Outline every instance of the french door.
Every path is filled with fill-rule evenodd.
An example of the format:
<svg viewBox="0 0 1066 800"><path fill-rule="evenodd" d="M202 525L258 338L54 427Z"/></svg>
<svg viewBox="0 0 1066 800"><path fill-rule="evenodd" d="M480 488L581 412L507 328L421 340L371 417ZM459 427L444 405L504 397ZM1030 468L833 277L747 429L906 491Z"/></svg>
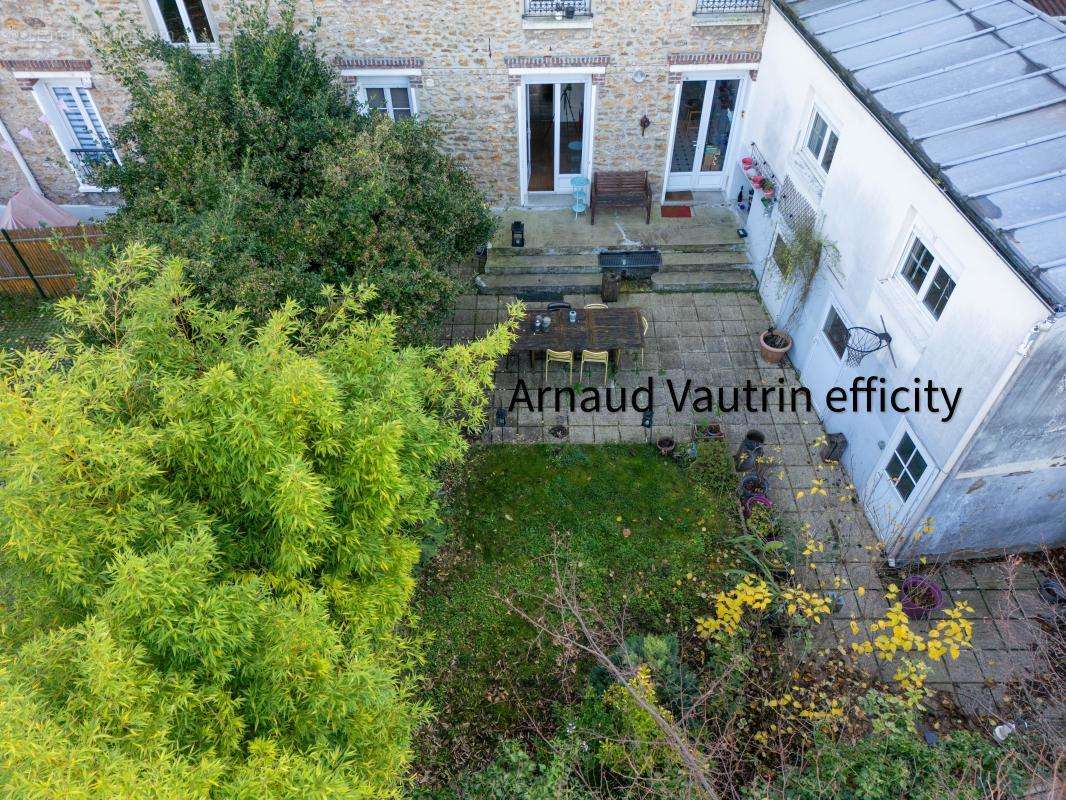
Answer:
<svg viewBox="0 0 1066 800"><path fill-rule="evenodd" d="M722 189L726 178L726 165L732 162L736 144L733 135L741 105L744 82L740 77L684 79L680 87L668 173L667 187L668 191Z"/></svg>
<svg viewBox="0 0 1066 800"><path fill-rule="evenodd" d="M568 80L555 82L526 83L523 87L525 104L525 176L527 192L556 192L563 193L572 191L571 180L587 172L590 127L590 86L585 80Z"/></svg>

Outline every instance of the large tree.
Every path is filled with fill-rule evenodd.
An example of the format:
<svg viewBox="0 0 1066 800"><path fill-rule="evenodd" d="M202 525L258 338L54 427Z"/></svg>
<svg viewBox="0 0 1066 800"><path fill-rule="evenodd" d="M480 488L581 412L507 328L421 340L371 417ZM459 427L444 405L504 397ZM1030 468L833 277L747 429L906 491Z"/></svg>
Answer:
<svg viewBox="0 0 1066 800"><path fill-rule="evenodd" d="M149 241L190 260L189 279L202 295L225 307L242 306L260 320L289 297L311 305L322 284L369 281L378 289L374 307L404 314L404 335L418 335L420 325L434 321L457 290L456 268L489 238L494 222L483 197L459 163L440 149L440 130L433 123L412 119L393 121L378 113L365 114L348 99L336 73L316 51L313 39L296 30L291 3L271 22L265 4L235 9L234 31L215 56L204 57L158 40L142 40L112 31L96 41L106 65L131 95L127 119L115 137L123 162L107 169L98 180L121 190L123 205L107 226L111 242Z"/></svg>
<svg viewBox="0 0 1066 800"><path fill-rule="evenodd" d="M502 326L482 340L448 349L397 347L396 317L364 314L370 291L333 292L309 315L291 302L256 328L237 312L218 310L196 299L183 279L183 261L132 245L109 268L93 272L87 297L62 301L62 314L71 331L43 352L26 353L0 365L0 792L11 797L250 798L342 797L375 800L397 797L409 759L409 736L424 712L411 688L419 650L403 633L417 552L413 529L435 514L436 470L464 453L466 426L479 425L495 361L508 345L513 325Z"/></svg>

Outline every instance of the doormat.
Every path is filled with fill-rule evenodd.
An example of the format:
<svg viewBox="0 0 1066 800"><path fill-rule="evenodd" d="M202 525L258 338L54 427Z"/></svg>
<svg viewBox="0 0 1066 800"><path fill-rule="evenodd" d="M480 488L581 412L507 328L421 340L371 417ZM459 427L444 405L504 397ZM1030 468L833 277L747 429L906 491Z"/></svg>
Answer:
<svg viewBox="0 0 1066 800"><path fill-rule="evenodd" d="M693 214L691 206L682 206L665 206L661 207L661 217L666 218L691 218Z"/></svg>

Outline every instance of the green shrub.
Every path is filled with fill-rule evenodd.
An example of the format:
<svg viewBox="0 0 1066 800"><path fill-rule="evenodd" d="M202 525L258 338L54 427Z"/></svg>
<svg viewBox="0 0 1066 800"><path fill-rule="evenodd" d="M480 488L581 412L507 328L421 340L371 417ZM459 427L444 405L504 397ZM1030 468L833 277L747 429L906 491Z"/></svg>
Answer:
<svg viewBox="0 0 1066 800"><path fill-rule="evenodd" d="M395 347L395 318L363 315L360 293L334 296L316 324L299 322L299 309L291 303L254 329L238 313L219 311L191 297L178 259L163 260L155 250L131 246L117 262L92 275L88 296L59 303L69 333L46 349L0 363L0 668L0 796L94 798L307 797L394 800L406 779L412 732L425 713L412 675L421 655L411 639L396 632L407 620L418 548L409 531L436 514L436 468L459 459L465 450L463 421L479 424L494 363L508 345L504 329L468 345L441 350Z"/></svg>
<svg viewBox="0 0 1066 800"><path fill-rule="evenodd" d="M914 732L883 726L878 733L855 742L843 743L818 734L807 755L808 763L800 771L784 771L778 781L751 788L749 796L753 798L771 797L792 800L941 800L984 800L988 798L1006 796L1023 788L1025 774L1016 758L974 733L959 731L943 736L935 746L928 745Z"/></svg>
<svg viewBox="0 0 1066 800"><path fill-rule="evenodd" d="M457 797L463 800L593 800L575 772L578 745L572 740L558 739L548 743L549 754L544 764L536 762L519 743L512 741L505 742L497 759L482 771L469 775L460 781Z"/></svg>
<svg viewBox="0 0 1066 800"><path fill-rule="evenodd" d="M362 115L347 99L336 73L317 52L312 38L296 31L292 2L283 4L278 25L269 23L266 2L234 9L234 31L210 59L159 41L141 41L112 32L96 42L108 69L131 96L128 118L116 135L124 162L106 169L97 181L120 189L124 205L105 225L108 244L147 241L190 260L187 276L201 295L222 307L241 306L258 322L291 297L307 308L317 302L321 285L369 282L378 289L370 311L391 310L404 316L398 335L417 339L439 316L459 289L455 269L490 237L494 221L479 191L457 161L441 152L438 126L418 120L392 121L379 114Z"/></svg>

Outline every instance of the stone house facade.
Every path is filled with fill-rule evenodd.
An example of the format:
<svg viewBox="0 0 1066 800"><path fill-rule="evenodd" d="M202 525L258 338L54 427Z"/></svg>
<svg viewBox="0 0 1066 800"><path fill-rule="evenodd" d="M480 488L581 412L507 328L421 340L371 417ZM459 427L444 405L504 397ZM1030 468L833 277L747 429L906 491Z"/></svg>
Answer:
<svg viewBox="0 0 1066 800"><path fill-rule="evenodd" d="M650 3L612 0L465 0L434 6L389 0L298 0L297 17L301 29L315 28L316 41L360 100L393 115L416 113L438 119L445 125L447 146L468 166L494 205L569 203L573 176L590 177L594 170L647 169L655 199L661 199L675 137L685 166L697 150L711 153L706 162L671 178L671 188L722 188L712 172L723 172L738 143L743 98L757 76L764 14L761 0L660 0ZM121 123L125 102L121 91L99 65L85 31L106 23L130 25L208 53L231 29L226 0L24 0L0 10L0 147L0 199L35 181L49 199L70 206L114 206L119 198L78 179L77 159L94 158L100 141ZM736 133L724 153L723 125ZM681 83L692 80L683 100Z"/></svg>

